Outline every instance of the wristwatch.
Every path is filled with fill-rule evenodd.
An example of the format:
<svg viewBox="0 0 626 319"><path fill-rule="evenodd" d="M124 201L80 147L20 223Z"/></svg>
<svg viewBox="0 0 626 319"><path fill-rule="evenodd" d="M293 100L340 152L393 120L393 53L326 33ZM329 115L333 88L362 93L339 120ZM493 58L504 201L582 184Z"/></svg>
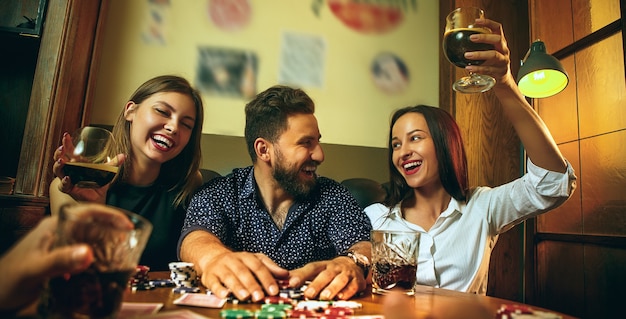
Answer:
<svg viewBox="0 0 626 319"><path fill-rule="evenodd" d="M349 250L339 255L341 256L345 256L349 257L353 260L355 264L361 268L363 272L364 277L366 280L371 266L371 265L370 261L368 257L355 251Z"/></svg>

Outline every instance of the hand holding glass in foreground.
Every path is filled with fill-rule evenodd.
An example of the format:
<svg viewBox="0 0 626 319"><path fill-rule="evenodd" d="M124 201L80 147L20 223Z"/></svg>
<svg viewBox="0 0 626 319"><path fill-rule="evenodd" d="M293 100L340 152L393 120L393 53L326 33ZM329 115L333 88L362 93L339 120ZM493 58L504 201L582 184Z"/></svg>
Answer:
<svg viewBox="0 0 626 319"><path fill-rule="evenodd" d="M94 260L94 254L92 248L84 243L77 243L53 248L54 240L58 222L58 216L45 217L39 224L19 241L4 255L0 259L0 273L4 274L4 278L0 283L0 312L16 311L36 300L41 292L47 278L68 274L75 274L83 271L89 267ZM78 213L124 228L132 228L132 224L115 209L100 204L78 204L67 208Z"/></svg>

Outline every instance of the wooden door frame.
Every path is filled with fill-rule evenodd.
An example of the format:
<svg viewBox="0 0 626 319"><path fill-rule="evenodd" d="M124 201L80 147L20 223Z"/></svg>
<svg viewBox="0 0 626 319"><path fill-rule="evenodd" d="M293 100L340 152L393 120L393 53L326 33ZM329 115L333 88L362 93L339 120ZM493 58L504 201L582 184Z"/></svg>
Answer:
<svg viewBox="0 0 626 319"><path fill-rule="evenodd" d="M18 196L22 196L39 198L48 196L48 186L53 177L52 168L52 160L54 151L60 144L61 137L64 132L70 132L84 124L84 114L90 109L87 99L87 90L95 77L94 73L99 51L94 49L96 43L108 2L104 0L48 0L47 9L33 84L16 178L14 193Z"/></svg>

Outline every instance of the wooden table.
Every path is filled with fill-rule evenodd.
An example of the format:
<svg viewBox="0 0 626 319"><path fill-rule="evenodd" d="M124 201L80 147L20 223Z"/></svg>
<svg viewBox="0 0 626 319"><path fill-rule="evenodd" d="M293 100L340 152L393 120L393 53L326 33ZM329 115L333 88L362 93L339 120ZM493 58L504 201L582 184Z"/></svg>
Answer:
<svg viewBox="0 0 626 319"><path fill-rule="evenodd" d="M522 304L503 299L423 286L418 286L414 299L414 310L406 309L415 313L414 319L427 318L431 319L464 318L495 318L497 311L502 304ZM241 303L237 304L227 303L220 309L216 309L174 305L173 301L182 295L172 292L172 288L156 288L151 290L128 292L124 297L124 302L164 303L160 312L186 309L208 317L216 319L220 318L219 312L224 309L242 308L255 311L260 308L260 304ZM372 294L369 289L362 296L351 299L362 304L362 308L355 311L355 315L382 315L382 303L384 296ZM160 279L169 278L169 272L150 272L150 279ZM545 311L550 311L537 307L531 306L534 310ZM560 313L563 319L575 318Z"/></svg>

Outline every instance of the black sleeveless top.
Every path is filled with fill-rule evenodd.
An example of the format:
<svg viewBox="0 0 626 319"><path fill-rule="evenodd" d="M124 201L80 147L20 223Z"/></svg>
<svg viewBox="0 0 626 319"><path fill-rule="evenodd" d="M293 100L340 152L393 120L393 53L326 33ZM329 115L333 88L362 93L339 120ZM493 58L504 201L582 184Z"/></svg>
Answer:
<svg viewBox="0 0 626 319"><path fill-rule="evenodd" d="M182 205L176 209L172 206L178 190L168 191L166 187L156 183L150 186L135 186L120 182L114 185L108 190L106 203L138 214L148 219L153 225L153 229L139 264L149 266L151 271L168 270L168 262L177 261L177 245L185 215L185 210Z"/></svg>

